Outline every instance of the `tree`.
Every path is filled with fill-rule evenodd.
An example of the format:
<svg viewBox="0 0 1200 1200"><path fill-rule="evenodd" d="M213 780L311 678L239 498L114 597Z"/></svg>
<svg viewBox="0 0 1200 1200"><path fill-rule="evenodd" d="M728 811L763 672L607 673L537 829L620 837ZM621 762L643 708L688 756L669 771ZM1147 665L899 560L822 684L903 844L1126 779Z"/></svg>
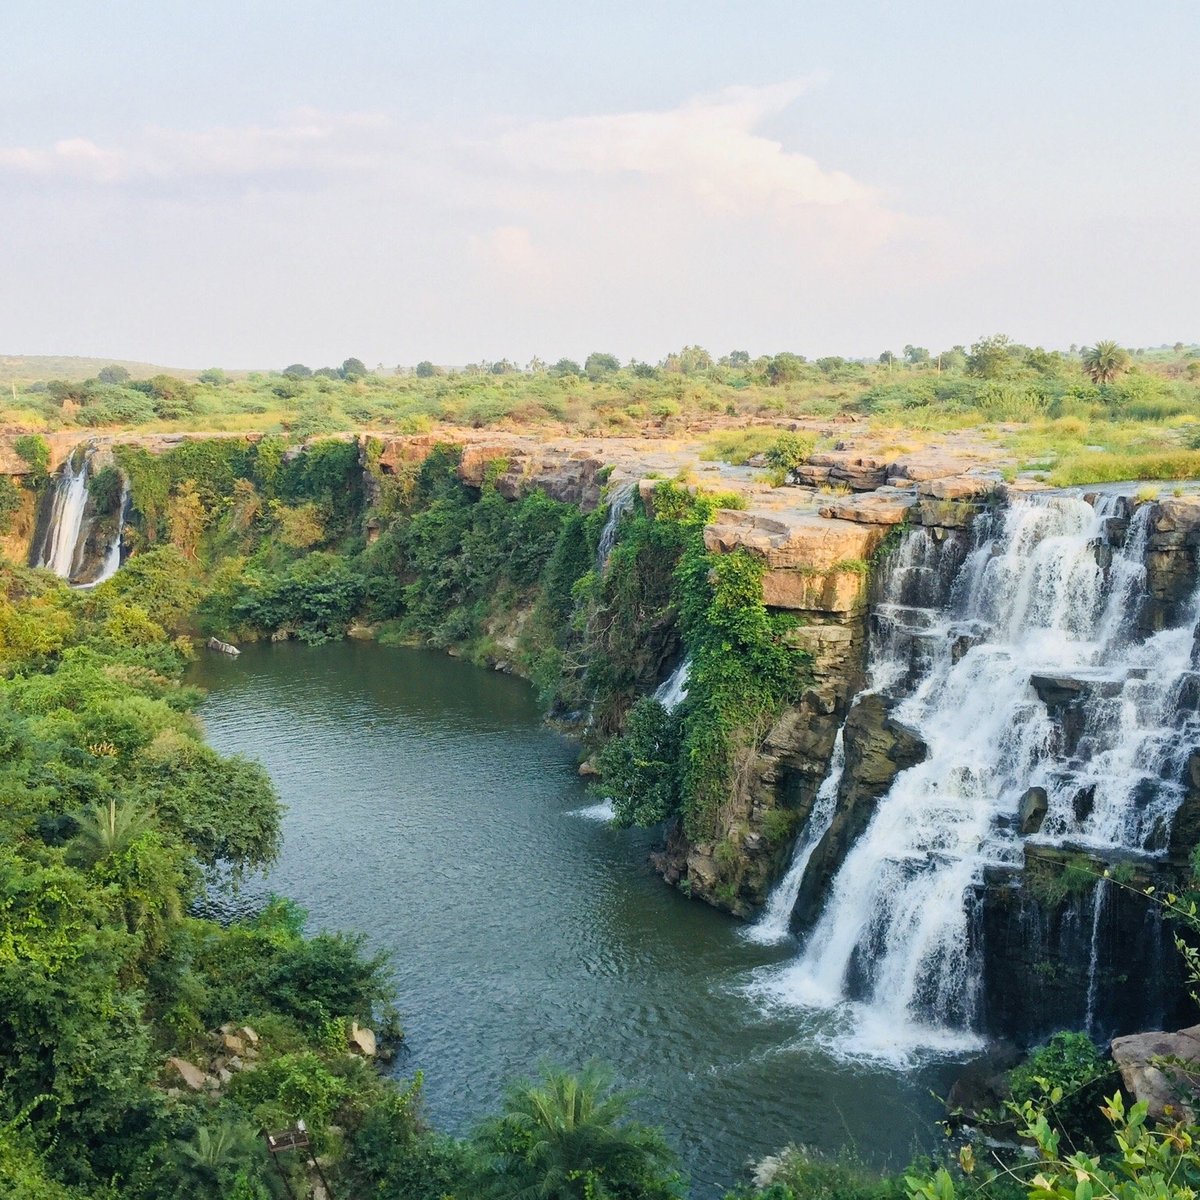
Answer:
<svg viewBox="0 0 1200 1200"><path fill-rule="evenodd" d="M102 368L97 375L97 379L102 383L114 385L122 385L129 381L130 377L129 371L123 367L115 364Z"/></svg>
<svg viewBox="0 0 1200 1200"><path fill-rule="evenodd" d="M805 361L802 357L789 352L781 352L769 360L766 370L767 379L771 385L777 385L793 381L801 377L804 373Z"/></svg>
<svg viewBox="0 0 1200 1200"><path fill-rule="evenodd" d="M878 356L878 362L882 365L891 366L896 360L895 354L889 350L886 350Z"/></svg>
<svg viewBox="0 0 1200 1200"><path fill-rule="evenodd" d="M423 360L417 364L415 371L415 375L420 378L430 378L439 373L439 369L429 360Z"/></svg>
<svg viewBox="0 0 1200 1200"><path fill-rule="evenodd" d="M656 700L643 696L630 708L622 735L608 741L596 757L603 783L597 790L612 799L615 823L620 827L657 825L677 811L680 799L678 762L680 743L679 719Z"/></svg>
<svg viewBox="0 0 1200 1200"><path fill-rule="evenodd" d="M200 383L212 386L224 386L228 381L228 376L224 370L217 368L212 368L201 372L198 378Z"/></svg>
<svg viewBox="0 0 1200 1200"><path fill-rule="evenodd" d="M903 351L904 357L909 364L918 365L930 362L930 351L926 348L907 344Z"/></svg>
<svg viewBox="0 0 1200 1200"><path fill-rule="evenodd" d="M1082 361L1084 369L1094 382L1102 385L1110 383L1120 374L1129 368L1129 353L1112 340L1099 341L1093 346L1085 346L1082 351Z"/></svg>
<svg viewBox="0 0 1200 1200"><path fill-rule="evenodd" d="M231 1194L230 1189L238 1172L251 1164L258 1168L263 1157L262 1144L250 1127L241 1122L226 1120L214 1128L207 1126L200 1127L191 1141L176 1143L176 1160L190 1187L190 1195L222 1200Z"/></svg>
<svg viewBox="0 0 1200 1200"><path fill-rule="evenodd" d="M340 369L341 378L349 380L363 377L368 374L367 368L363 362L356 358L352 357L345 359Z"/></svg>
<svg viewBox="0 0 1200 1200"><path fill-rule="evenodd" d="M664 1200L682 1196L681 1181L673 1168L673 1156L658 1132L627 1118L631 1094L614 1090L609 1073L593 1064L577 1075L548 1069L539 1082L521 1082L509 1089L500 1116L484 1124L476 1134L475 1142L483 1156L482 1191L496 1200Z"/></svg>
<svg viewBox="0 0 1200 1200"><path fill-rule="evenodd" d="M1012 343L1007 335L998 334L990 337L982 338L973 344L966 358L966 366L968 373L979 378L992 379L1000 377L1009 366L1012 360Z"/></svg>
<svg viewBox="0 0 1200 1200"><path fill-rule="evenodd" d="M173 544L189 559L195 559L200 538L209 521L209 515L194 481L189 479L182 482L168 500L166 514L170 538Z"/></svg>
<svg viewBox="0 0 1200 1200"><path fill-rule="evenodd" d="M154 826L155 818L152 810L143 808L135 802L127 801L119 804L113 799L106 804L100 804L89 809L76 818L77 830L70 847L70 860L91 866L126 852L134 842Z"/></svg>
<svg viewBox="0 0 1200 1200"><path fill-rule="evenodd" d="M593 351L585 360L584 369L589 378L595 381L608 374L614 373L620 369L620 364L615 355Z"/></svg>
<svg viewBox="0 0 1200 1200"><path fill-rule="evenodd" d="M566 358L560 358L549 371L553 375L561 377L570 375L579 376L583 374L582 370L577 362Z"/></svg>
<svg viewBox="0 0 1200 1200"><path fill-rule="evenodd" d="M744 350L735 350L729 353L728 359L730 366L740 367L749 365L750 361L750 357L748 352Z"/></svg>
<svg viewBox="0 0 1200 1200"><path fill-rule="evenodd" d="M668 372L692 375L711 368L713 364L712 358L707 350L699 346L687 345L677 353L669 354L663 364L663 368Z"/></svg>
<svg viewBox="0 0 1200 1200"><path fill-rule="evenodd" d="M305 365L300 363L294 363L285 368L282 373L284 376L295 379L309 378L313 374L312 370Z"/></svg>

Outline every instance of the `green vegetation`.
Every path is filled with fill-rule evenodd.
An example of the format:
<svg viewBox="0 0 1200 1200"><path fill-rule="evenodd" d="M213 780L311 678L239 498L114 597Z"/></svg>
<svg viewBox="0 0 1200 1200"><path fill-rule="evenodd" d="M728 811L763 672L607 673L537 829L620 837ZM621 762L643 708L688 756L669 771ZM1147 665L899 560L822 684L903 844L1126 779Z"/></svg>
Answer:
<svg viewBox="0 0 1200 1200"><path fill-rule="evenodd" d="M0 1067L0 1182L19 1197L273 1197L280 1186L258 1132L304 1121L338 1193L432 1200L532 1194L559 1197L669 1197L683 1194L672 1158L658 1134L627 1119L627 1101L597 1069L514 1088L501 1114L461 1143L430 1133L420 1118L420 1078L395 1084L346 1050L354 1021L395 1038L386 960L364 955L360 937L303 933L304 913L280 899L249 920L223 925L188 914L206 887L226 888L274 859L279 837L279 805L262 769L240 758L223 758L203 743L193 709L199 694L178 682L191 644L176 635L223 610L267 626L308 613L312 632L326 634L363 604L395 602L422 629L429 596L380 592L381 565L347 532L339 556L280 548L285 511L317 504L335 530L350 512L334 494L346 447L339 442L272 472L270 455L238 444L181 448L183 460L205 464L191 483L180 460L133 461L135 477L150 487L152 520L134 497L144 547L117 576L89 592L75 592L43 571L0 570ZM568 509L537 496L512 506L488 493L472 502L449 479L450 453L434 461L416 491L445 501L412 512L414 546L450 516L478 535L436 586L453 588L465 578L467 601L497 578L528 588L551 566L572 578ZM240 1048L254 1070L226 1070L214 1056L215 1030L252 1028ZM501 571L489 556L502 505L510 510L512 549ZM173 1056L198 1065L214 1084L193 1092L167 1062ZM297 1156L281 1163L297 1196L311 1194L305 1164ZM247 482L291 500L258 506L248 520ZM182 531L171 501L188 487L196 509ZM241 574L253 560L278 586L252 587ZM353 603L340 592L347 577L357 580Z"/></svg>
<svg viewBox="0 0 1200 1200"><path fill-rule="evenodd" d="M898 430L908 435L977 427L1008 444L1014 433L1006 426L1068 419L1083 424L1085 446L1121 449L1130 436L1118 426L1140 426L1138 453L1167 453L1186 446L1188 430L1200 421L1200 348L1179 346L1129 352L1109 341L1066 354L1024 346L998 335L936 354L910 345L902 358L889 353L870 363L829 356L810 362L790 352L751 359L742 351L716 359L698 346L668 355L658 364L632 363L622 367L611 354L594 352L583 366L564 359L551 366L534 361L524 371L503 360L449 371L424 361L414 370L369 370L357 359L314 370L297 362L276 373L155 372L133 363L84 377L64 362L57 378L53 361L26 373L5 417L9 424L37 431L76 427L257 431L300 438L365 428L403 432L459 427L552 431L571 434L678 435L701 423L732 426L711 435L710 453L738 462L768 450L779 430L745 429L747 423L826 418L842 413L866 419L873 430Z"/></svg>
<svg viewBox="0 0 1200 1200"><path fill-rule="evenodd" d="M378 445L328 438L293 452L283 437L235 437L183 443L158 456L128 445L116 452L131 489L131 559L116 576L88 592L73 592L41 571L0 569L0 1180L15 1197L268 1197L278 1193L257 1132L304 1119L339 1194L441 1200L482 1196L649 1200L684 1194L662 1138L629 1118L628 1101L598 1069L513 1086L501 1112L463 1141L434 1135L420 1118L420 1078L394 1084L346 1049L354 1022L393 1032L387 962L366 956L357 937L303 934L303 914L282 899L227 927L191 914L206 887L226 888L272 861L279 838L278 802L260 768L206 747L193 713L198 696L179 682L193 636L335 638L362 621L382 638L454 647L478 661L510 661L534 680L553 715L575 723L586 708L595 715L589 738L621 825L679 820L692 842L708 841L723 872L739 854L721 813L770 724L805 686L808 657L793 644L793 623L763 605L761 558L707 552L701 531L725 498L665 480L627 512L607 562L597 561L604 506L589 515L536 491L510 501L496 487L506 463L494 461L479 489L460 481L458 449L442 444L419 465L381 472ZM1060 1035L1011 1076L1014 1109L1042 1158L982 1172L969 1153L952 1168L913 1168L904 1181L787 1150L762 1188L737 1194L779 1200L817 1195L842 1200L952 1200L960 1191L1047 1200L1180 1195L1200 1182L1188 1128L1148 1132L1143 1111L1110 1097L1103 1113L1121 1137L1116 1155L1092 1151L1105 1140L1095 1116L1109 1069L1085 1037ZM937 402L915 347L911 367L889 360L897 381L881 384L873 368L775 356L755 386L787 388L817 371L826 386L866 376L859 400L887 413L904 385ZM1003 346L972 347L954 386L1017 407L1034 395L1026 375L1067 379L1069 367ZM754 364L705 365L693 346L671 369L622 370L595 355L583 370L544 373L553 386L617 387L625 377L664 390L716 370L753 372ZM257 1030L255 1067L202 1092L180 1087L169 1056L213 1064L213 1032L224 1026ZM184 386L158 377L132 389L113 371L101 386L133 392L155 408L201 408L224 378ZM768 439L713 440L719 454L759 453L785 473L812 449L803 436L773 430ZM684 653L691 660L687 701L671 714L645 694ZM288 368L286 387L374 388L360 362L327 375ZM1078 440L1094 435L1084 417L1047 416L1017 435L1031 454L1049 429ZM1065 895L1095 881L1071 861L1043 881ZM106 512L121 493L117 473L92 480L97 506ZM762 824L769 843L788 836L791 817L780 810ZM1137 460L1136 418L1111 423ZM1096 404L1137 376L1133 370L1099 383ZM309 1189L302 1163L284 1164L301 1195ZM46 442L34 436L20 453L34 466ZM419 386L454 382L432 371Z"/></svg>

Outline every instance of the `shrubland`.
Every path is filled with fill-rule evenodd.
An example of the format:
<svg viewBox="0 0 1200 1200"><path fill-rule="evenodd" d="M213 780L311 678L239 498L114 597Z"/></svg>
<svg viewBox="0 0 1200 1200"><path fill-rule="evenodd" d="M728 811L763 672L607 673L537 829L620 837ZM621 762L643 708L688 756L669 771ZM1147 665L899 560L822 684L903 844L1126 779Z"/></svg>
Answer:
<svg viewBox="0 0 1200 1200"><path fill-rule="evenodd" d="M457 428L539 431L545 434L674 437L714 430L709 452L736 462L767 449L768 439L746 426L760 423L851 418L877 434L911 440L970 430L1012 452L1021 467L1044 465L1062 481L1081 481L1090 471L1119 469L1095 459L1098 453L1132 455L1124 469L1172 479L1196 470L1187 454L1200 432L1200 348L1182 346L1127 352L1109 342L1053 353L996 336L934 354L917 347L868 362L829 356L811 362L788 352L754 358L739 352L717 359L697 346L667 356L657 365L635 362L622 366L609 354L592 355L583 366L563 359L551 366L536 360L523 369L506 360L446 370L425 362L416 369L366 368L358 359L315 371L297 362L279 372L228 373L214 369L186 379L160 372L138 380L116 366L86 379L18 378L4 416L9 427L41 430L259 431L299 439L363 429L406 434Z"/></svg>

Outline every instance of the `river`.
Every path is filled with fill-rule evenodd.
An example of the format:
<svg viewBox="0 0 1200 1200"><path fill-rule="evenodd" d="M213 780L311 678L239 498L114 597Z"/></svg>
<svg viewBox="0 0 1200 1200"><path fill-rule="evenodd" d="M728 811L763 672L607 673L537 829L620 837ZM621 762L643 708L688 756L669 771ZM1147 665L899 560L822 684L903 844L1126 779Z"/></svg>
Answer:
<svg viewBox="0 0 1200 1200"><path fill-rule="evenodd" d="M612 1065L621 1082L640 1091L639 1115L662 1126L690 1174L696 1200L708 1200L745 1175L746 1162L794 1143L834 1151L848 1147L871 1164L896 1167L937 1144L935 1091L944 1094L957 1069L950 1062L903 1072L831 1055L795 1008L771 1010L747 993L756 971L793 957L795 946L759 947L739 936L737 922L664 886L645 863L650 834L615 830L586 812L597 803L576 774L577 744L544 727L527 684L432 652L348 641L313 648L293 643L248 647L239 659L204 653L190 679L210 690L201 710L210 742L222 752L247 754L267 767L286 805L283 851L269 877L244 887L240 903L251 905L273 890L305 906L312 928L365 932L371 947L390 951L408 1048L393 1067L401 1076L423 1068L427 1113L435 1126L459 1134L496 1106L505 1082L548 1061L574 1067L592 1056Z"/></svg>

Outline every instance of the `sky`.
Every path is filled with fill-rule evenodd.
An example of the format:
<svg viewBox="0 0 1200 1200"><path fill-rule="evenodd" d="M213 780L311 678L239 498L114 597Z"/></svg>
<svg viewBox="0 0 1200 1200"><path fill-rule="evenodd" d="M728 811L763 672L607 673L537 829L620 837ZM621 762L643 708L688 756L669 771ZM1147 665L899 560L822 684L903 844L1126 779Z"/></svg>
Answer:
<svg viewBox="0 0 1200 1200"><path fill-rule="evenodd" d="M753 0L368 3L357 0L106 0L0 0L0 353L105 356L193 367L259 368L338 363L351 354L372 365L573 358L598 350L655 362L686 343L724 352L872 355L910 343L940 349L996 333L1059 349L1109 336L1131 346L1200 340L1200 5L1194 0L907 0Z"/></svg>

